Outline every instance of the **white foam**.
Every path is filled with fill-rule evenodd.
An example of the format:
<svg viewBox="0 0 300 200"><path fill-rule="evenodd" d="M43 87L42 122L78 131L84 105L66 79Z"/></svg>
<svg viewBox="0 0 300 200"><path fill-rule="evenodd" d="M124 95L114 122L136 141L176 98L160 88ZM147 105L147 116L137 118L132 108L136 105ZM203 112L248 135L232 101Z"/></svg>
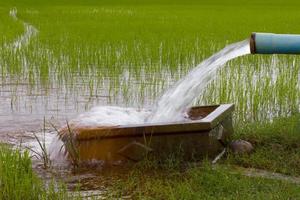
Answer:
<svg viewBox="0 0 300 200"><path fill-rule="evenodd" d="M76 118L70 121L69 120L69 124L79 126L111 126L122 125L139 124L143 124L145 120L149 115L150 111L142 109L130 108L125 108L113 106L98 106L100 107L95 107L91 109L91 111L81 114ZM56 134L52 135L51 143L46 145L49 151L50 159L52 160L53 164L57 164L61 165L66 164L66 157L65 153L64 144L59 138ZM38 146L37 142L32 146Z"/></svg>
<svg viewBox="0 0 300 200"><path fill-rule="evenodd" d="M57 133L54 134L51 140L51 142L48 147L50 160L51 160L53 164L60 164L60 165L65 163L66 161L66 154L63 141L58 137Z"/></svg>
<svg viewBox="0 0 300 200"><path fill-rule="evenodd" d="M249 41L245 40L225 47L224 49L205 60L186 76L180 80L170 89L165 92L161 98L157 100L157 104L154 108L153 112L143 109L129 108L125 108L113 106L101 106L92 108L91 111L81 114L76 118L70 121L69 124L77 126L105 126L128 125L149 123L158 122L168 122L185 120L186 109L193 103L194 99L198 97L209 82L212 81L218 68L224 65L228 61L237 57L250 53ZM46 138L47 142L52 140L51 144L47 143L50 154L50 158L55 161L62 162L65 160L65 155L61 152L64 152L63 143L57 136L52 134L52 139ZM33 145L38 147L38 142Z"/></svg>
<svg viewBox="0 0 300 200"><path fill-rule="evenodd" d="M84 113L80 115L75 119L70 121L70 123L85 126L107 126L124 125L137 124L141 124L145 123L145 119L149 116L150 112L150 111L142 109L131 108L127 108L112 106L98 106L100 107L95 107L91 109L91 111Z"/></svg>

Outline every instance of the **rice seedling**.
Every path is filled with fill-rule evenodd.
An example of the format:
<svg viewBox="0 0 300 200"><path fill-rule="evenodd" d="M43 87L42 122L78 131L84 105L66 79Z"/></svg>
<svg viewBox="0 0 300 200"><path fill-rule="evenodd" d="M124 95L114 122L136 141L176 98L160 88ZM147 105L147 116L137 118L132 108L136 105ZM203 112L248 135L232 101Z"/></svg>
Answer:
<svg viewBox="0 0 300 200"><path fill-rule="evenodd" d="M190 70L203 60L228 44L248 38L251 32L300 33L299 22L299 1L293 0L287 3L280 0L250 1L229 0L225 3L220 0L206 1L186 0L146 0L142 1L128 0L101 1L91 0L68 0L58 1L17 0L11 1L5 0L0 2L0 95L2 124L10 123L3 115L15 116L19 113L30 118L34 116L54 117L62 121L87 110L96 105L111 105L144 107L151 108L157 97ZM298 118L300 90L299 76L300 68L298 56L256 56L249 55L229 62L218 74L215 79L199 97L194 104L235 103L236 109L234 119L235 127L238 133L244 131L252 137L248 128L251 122L255 128L271 124L263 132L274 132L275 122L279 123L277 119L290 122L291 118L284 118L290 116ZM180 198L184 194L188 197L211 197L210 191L204 192L202 187L194 188L189 186L204 184L204 178L216 179L208 184L216 194L226 190L228 195L240 195L227 184L218 188L214 188L217 179L208 169L208 173L196 174L197 179L186 179L181 185L162 180L145 182L145 188L140 187L140 192L133 192L138 197L143 197L142 192L159 198ZM225 174L221 171L218 175L228 177L236 187L240 186L244 198L269 198L284 197L280 192L272 194L262 192L258 188L268 191L272 188L285 189L291 193L285 197L298 198L293 186L288 186L284 183L246 179ZM274 157L270 156L273 152L262 150L248 159L229 157L229 163L240 163L257 167L262 166L267 169L272 169L270 162L277 172L287 173L298 164L297 153L284 150L279 152L277 156L290 155L296 158L285 166L279 164ZM9 48L25 31L23 21L38 29L38 34L31 38L29 43L16 50ZM273 139L270 135L253 137L262 144L267 140L266 150L271 146ZM70 147L74 164L78 164L73 142L71 138ZM17 20L10 16L9 12L13 8L17 9ZM292 139L297 132L286 130ZM164 191L157 189L155 185L164 187ZM295 144L289 140L287 148ZM292 170L292 174L298 175L298 170ZM47 155L40 155L47 162Z"/></svg>
<svg viewBox="0 0 300 200"><path fill-rule="evenodd" d="M64 135L62 139L64 142L64 147L68 155L67 155L70 159L74 168L76 168L78 167L80 163L79 163L80 161L78 149L76 145L75 136L69 125L68 121L67 123L67 127L68 133Z"/></svg>
<svg viewBox="0 0 300 200"><path fill-rule="evenodd" d="M28 94L27 99L36 98L41 103L46 102L45 112L49 107L68 108L67 112L81 112L97 104L111 104L150 107L162 92L204 59L229 43L249 37L251 31L286 32L299 33L296 23L298 18L296 7L298 3L294 0L291 4L283 6L278 2L272 3L272 10L265 12L264 6L258 6L257 2L253 2L244 6L235 1L228 2L234 7L227 7L217 1L212 3L191 1L187 2L175 1L172 6L164 6L171 3L167 1L151 3L148 1L134 5L129 1L114 3L89 1L84 7L80 1L72 2L56 2L51 6L45 1L43 6L36 6L30 1L25 4L21 0L17 0L12 7L7 1L1 7L3 33L7 34L3 40L9 42L5 38L15 38L23 33L21 21L30 23L39 31L29 44L15 53L4 47L1 51L1 65L2 77L1 81L7 84L13 83L17 76L21 83L27 86L22 88ZM202 104L232 102L237 105L236 124L247 121L268 120L275 116L286 116L299 111L299 59L294 56L247 56L228 63L204 93L200 94L198 103ZM18 10L17 16L19 20L14 20L8 15L9 10L14 7ZM21 100L12 100L12 106L24 107ZM21 25L14 28L7 25L12 23ZM104 96L109 98L94 98L94 96ZM20 89L23 85L17 84L16 89ZM8 27L13 31L9 35ZM229 22L224 25L223 20ZM42 96L36 96L42 92Z"/></svg>
<svg viewBox="0 0 300 200"><path fill-rule="evenodd" d="M78 197L67 194L65 186L59 183L51 182L46 186L37 176L33 171L31 164L31 159L28 151L22 151L18 149L14 150L5 145L1 145L0 150L0 199L5 199L9 200L12 199L16 200L27 199L75 199Z"/></svg>
<svg viewBox="0 0 300 200"><path fill-rule="evenodd" d="M44 117L43 134L43 136L42 141L34 132L32 133L35 139L38 143L39 149L40 147L40 151L30 147L26 147L31 151L32 151L34 155L32 155L38 159L42 160L43 165L44 169L51 167L51 161L49 153L47 148L45 139L46 127L46 121Z"/></svg>
<svg viewBox="0 0 300 200"><path fill-rule="evenodd" d="M52 124L51 125L54 129L59 138L65 143L61 146L59 151L70 161L73 168L75 169L79 167L80 163L79 151L77 147L75 135L69 124L68 120L66 123L66 126L64 132L63 132L56 128L56 126Z"/></svg>

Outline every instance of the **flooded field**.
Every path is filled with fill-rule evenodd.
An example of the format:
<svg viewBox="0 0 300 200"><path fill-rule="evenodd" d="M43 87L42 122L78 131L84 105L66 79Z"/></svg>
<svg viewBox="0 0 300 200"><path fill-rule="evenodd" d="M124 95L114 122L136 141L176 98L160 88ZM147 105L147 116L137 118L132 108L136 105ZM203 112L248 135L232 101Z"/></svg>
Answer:
<svg viewBox="0 0 300 200"><path fill-rule="evenodd" d="M78 1L72 4L59 2L40 4L32 0L25 5L21 0L13 2L0 2L0 142L16 145L21 144L37 146L32 131L42 138L44 127L47 145L56 134L53 126L58 128L79 115L90 110L96 106L108 106L131 107L147 110L153 108L158 98L177 81L205 59L229 44L249 38L251 32L258 31L300 33L298 24L300 18L298 10L291 5L272 4L272 14L265 11L265 7L256 5L245 7L239 3L229 6L217 3L200 4L193 2L185 4L153 3L146 2L137 4L125 3L116 5L109 2L91 2L86 4ZM284 117L299 113L300 97L300 56L258 56L247 55L228 62L217 74L216 78L199 94L193 104L202 105L226 103L235 103L234 123L236 127L253 122L267 122L279 117ZM102 181L103 177L83 171L84 177L94 176ZM262 17L253 19L253 12ZM46 178L49 174L41 170L40 172ZM41 163L36 163L36 170L40 168ZM74 179L83 177L75 175ZM63 168L59 173L65 173Z"/></svg>
<svg viewBox="0 0 300 200"><path fill-rule="evenodd" d="M183 8L180 12L175 8L159 8L154 11L147 5L141 6L115 7L99 6L93 7L71 7L66 10L63 6L50 8L40 7L4 7L0 10L4 20L3 33L0 52L1 56L0 64L1 68L1 132L20 130L35 130L40 127L44 117L48 120L52 119L62 122L90 109L94 106L105 105L111 105L149 108L155 103L155 99L166 89L204 59L224 46L229 41L249 37L250 31L228 36L228 38L221 42L221 33L213 32L213 36L206 34L210 30L209 23L203 23L204 19L198 19L198 12L194 9ZM198 104L225 103L232 102L237 105L236 120L241 121L250 120L269 120L277 116L288 115L299 110L299 58L295 56L248 56L229 62L203 94L199 94ZM190 18L196 23L203 26L191 28L184 21ZM216 13L215 9L206 6L202 9ZM147 14L154 17L140 24ZM214 17L210 16L209 20L214 21ZM251 20L245 15L244 20ZM79 16L87 20L79 20ZM237 25L244 22L236 21ZM157 29L164 26L164 30ZM220 24L214 25L220 28ZM173 34L174 29L177 34Z"/></svg>

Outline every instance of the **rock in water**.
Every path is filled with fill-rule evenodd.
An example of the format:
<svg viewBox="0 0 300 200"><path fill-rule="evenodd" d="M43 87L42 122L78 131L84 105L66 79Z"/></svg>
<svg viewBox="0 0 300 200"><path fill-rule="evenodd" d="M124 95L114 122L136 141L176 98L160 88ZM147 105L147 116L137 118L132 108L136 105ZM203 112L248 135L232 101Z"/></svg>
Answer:
<svg viewBox="0 0 300 200"><path fill-rule="evenodd" d="M250 142L243 140L234 140L236 141L232 141L229 145L229 148L234 152L232 153L239 154L248 153L252 152L254 148L252 144Z"/></svg>

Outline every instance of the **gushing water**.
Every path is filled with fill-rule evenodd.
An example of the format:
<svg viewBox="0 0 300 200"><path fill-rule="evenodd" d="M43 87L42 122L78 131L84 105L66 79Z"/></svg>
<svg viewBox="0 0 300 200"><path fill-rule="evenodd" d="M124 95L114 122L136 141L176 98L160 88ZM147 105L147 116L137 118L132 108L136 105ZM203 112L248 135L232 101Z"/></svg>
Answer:
<svg viewBox="0 0 300 200"><path fill-rule="evenodd" d="M146 122L162 122L179 121L183 119L185 111L202 92L203 90L214 78L218 69L223 66L228 61L243 55L250 54L249 40L246 40L229 45L222 50L200 63L196 68L191 71L184 77L180 80L171 88L165 92L157 102L152 112Z"/></svg>
<svg viewBox="0 0 300 200"><path fill-rule="evenodd" d="M140 124L144 123L144 119L150 114L150 110L131 108L125 108L113 106L99 106L91 109L91 111L84 113L80 115L76 118L68 122L71 128L82 127L111 126L121 125ZM55 164L62 165L66 164L66 158L64 146L63 142L61 141L56 132L48 132L44 133L37 134L39 141L36 140L25 143L25 146L29 147L34 153L41 154L41 150L40 145L38 141L45 142L45 146L49 154L50 159L55 162L52 163Z"/></svg>
<svg viewBox="0 0 300 200"><path fill-rule="evenodd" d="M152 111L152 112L145 110L130 108L124 108L109 106L96 107L86 113L81 114L75 119L70 121L69 123L72 127L89 126L111 126L148 123L159 122L171 122L184 120L185 111L202 92L205 87L213 80L216 74L217 70L230 60L240 56L245 55L250 53L249 41L245 40L237 43L231 44L201 63L162 95L157 101ZM63 144L53 133L53 143L49 146L51 155L49 156L54 160L64 160L59 150Z"/></svg>

